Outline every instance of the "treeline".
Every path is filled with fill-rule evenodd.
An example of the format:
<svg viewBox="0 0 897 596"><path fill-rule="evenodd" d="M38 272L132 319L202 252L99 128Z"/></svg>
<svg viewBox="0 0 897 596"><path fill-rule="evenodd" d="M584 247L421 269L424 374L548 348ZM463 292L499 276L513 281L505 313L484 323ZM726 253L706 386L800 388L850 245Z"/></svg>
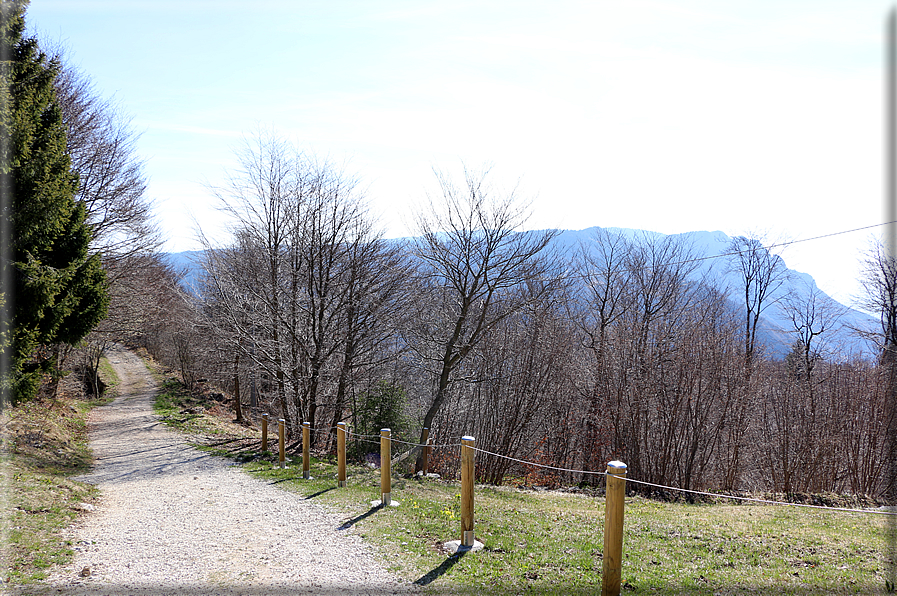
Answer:
<svg viewBox="0 0 897 596"><path fill-rule="evenodd" d="M140 282L155 275L162 266L158 254L162 236L152 214L152 202L146 197L144 167L135 149L136 136L122 107L99 94L88 76L69 63L65 47L26 34L26 0L3 0L0 8L0 244L0 408L29 400L55 397L61 379L74 370L91 394L102 390L97 373L100 355L110 340L123 341L146 335L145 321L151 320L157 297L155 285Z"/></svg>
<svg viewBox="0 0 897 596"><path fill-rule="evenodd" d="M374 225L356 181L331 163L318 161L268 132L249 140L227 186L214 189L231 222L231 235L215 243L208 237L196 302L178 301L182 317L165 325L167 337L155 347L180 368L188 385L205 377L235 396L238 419L265 411L284 418L293 437L302 421L311 423L316 448L333 449L335 422L349 421L360 434L376 434L381 425L391 427L400 439L418 441L425 426L436 443L453 443L468 433L487 451L562 468L601 470L611 458L627 462L632 478L692 489L830 491L882 496L891 489L888 461L895 423L890 391L888 355L894 344L884 312L882 332L872 336L882 357L874 362L824 349L826 337L838 325L839 309L815 289L802 297L781 295L788 269L756 238L736 238L724 264L743 281L738 288L720 288L717 277L700 277L692 249L676 237L626 237L601 229L573 254L554 249L554 232L519 232L527 217L526 205L513 194L492 188L488 172L466 171L460 182L438 173L438 191L416 218L417 235L406 243L385 240ZM784 360L769 358L757 336L762 312L781 308L792 322L793 348ZM477 468L478 479L498 484L510 475L539 474L542 482L588 482L595 476L535 471L504 458L481 456ZM869 257L867 278L870 300L894 284L892 263L880 249ZM457 465L452 452L436 450L436 468L451 474Z"/></svg>

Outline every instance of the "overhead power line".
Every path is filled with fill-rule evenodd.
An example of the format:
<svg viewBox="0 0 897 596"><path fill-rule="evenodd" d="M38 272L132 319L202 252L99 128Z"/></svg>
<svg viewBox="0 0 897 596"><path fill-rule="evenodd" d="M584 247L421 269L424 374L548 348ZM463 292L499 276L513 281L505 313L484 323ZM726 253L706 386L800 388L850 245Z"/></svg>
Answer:
<svg viewBox="0 0 897 596"><path fill-rule="evenodd" d="M886 222L821 235L809 238L793 240L776 243L761 247L767 250L788 246L794 244L813 241L875 228L893 224L897 224L897 220ZM668 263L668 265L679 265L738 255L755 249L751 249L741 250L694 258ZM589 277L589 274L572 274L574 275L563 276L567 279Z"/></svg>

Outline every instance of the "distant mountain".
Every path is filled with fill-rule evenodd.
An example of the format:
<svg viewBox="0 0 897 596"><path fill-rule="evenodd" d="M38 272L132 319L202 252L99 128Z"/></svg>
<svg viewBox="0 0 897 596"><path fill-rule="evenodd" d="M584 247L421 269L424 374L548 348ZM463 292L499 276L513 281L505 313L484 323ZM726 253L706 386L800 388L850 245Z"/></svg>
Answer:
<svg viewBox="0 0 897 596"><path fill-rule="evenodd" d="M695 257L701 259L694 274L696 278L708 277L717 279L721 287L728 289L736 306L743 308L737 297L737 290L742 283L737 272L730 271L728 257L719 256L727 253L732 238L720 231L698 231L672 235L680 238L692 247ZM866 341L860 338L853 329L874 330L879 321L865 313L841 304L845 309L838 328L826 333L822 339L830 351L844 355L851 354L869 358L875 355ZM761 318L759 338L773 356L781 358L789 352L794 341L791 330L791 321L775 303L765 309ZM805 298L812 289L818 289L814 279L808 274L789 269L790 279L771 297L770 302L780 301L784 295L791 294ZM593 241L597 227L577 231L563 230L557 239L560 250L574 251L583 242ZM648 231L619 228L606 228L611 232L619 233L630 240L646 235L661 239L668 235ZM839 303L823 292L827 299Z"/></svg>
<svg viewBox="0 0 897 596"><path fill-rule="evenodd" d="M732 238L720 231L699 231L674 235L690 245L696 258L702 258L694 274L696 279L708 277L717 279L721 287L729 289L734 306L741 308L736 291L740 284L738 274L729 270L728 258L720 256L726 253ZM850 354L870 358L874 355L871 347L855 333L853 329L875 330L878 323L876 319L863 312L841 305L845 308L840 327L826 333L823 339L831 352L846 355ZM774 304L765 310L761 319L759 339L773 356L781 358L789 352L795 340L790 332L790 322L780 308ZM198 293L198 283L201 270L200 261L203 251L186 251L166 254L167 261L178 271L183 272L182 285L193 293ZM810 290L817 287L814 279L808 274L789 269L790 278L771 299L780 300L784 294L792 293L797 296L806 296ZM584 242L593 242L597 227L580 230L562 230L555 240L557 250L573 253ZM654 232L624 228L607 228L608 231L619 233L630 240L646 236L662 239L667 235Z"/></svg>
<svg viewBox="0 0 897 596"><path fill-rule="evenodd" d="M199 277L203 270L201 263L201 259L204 251L184 251L176 253L165 253L164 257L166 261L181 277L180 281L182 286L193 294L198 295L198 285Z"/></svg>

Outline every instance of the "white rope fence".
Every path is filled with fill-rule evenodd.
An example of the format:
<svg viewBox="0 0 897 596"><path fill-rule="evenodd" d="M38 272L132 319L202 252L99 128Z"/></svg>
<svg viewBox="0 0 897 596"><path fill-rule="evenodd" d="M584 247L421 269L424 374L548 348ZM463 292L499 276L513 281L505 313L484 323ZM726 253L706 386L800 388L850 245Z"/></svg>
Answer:
<svg viewBox="0 0 897 596"><path fill-rule="evenodd" d="M605 476L607 473L604 471L595 471L579 470L550 466L546 465L519 459L484 450L479 448L475 448L475 451L519 463L529 466L557 471L579 474L585 474Z"/></svg>
<svg viewBox="0 0 897 596"><path fill-rule="evenodd" d="M897 511L893 511L877 509L862 509L835 507L754 498L701 491L657 484L634 479L627 477L627 482L668 490L704 496L736 500L771 505L788 506L857 513L864 513L884 515L897 515ZM538 468L581 474L608 475L603 471L599 472L555 467L510 457L481 449L475 448L478 452Z"/></svg>
<svg viewBox="0 0 897 596"><path fill-rule="evenodd" d="M483 543L475 541L473 508L474 500L475 454L478 452L486 456L499 458L532 468L573 474L606 476L604 543L602 569L602 595L619 596L621 587L623 520L625 500L625 485L627 481L643 486L701 496L774 506L797 507L822 511L897 516L897 510L848 508L780 501L686 489L628 478L626 464L618 461L608 462L606 471L582 470L548 465L509 456L475 447L475 437L466 436L461 438L461 442L435 446L429 442L429 428L422 431L423 443L413 443L392 438L390 429L382 428L379 435L365 435L349 431L346 423L341 422L336 427L338 459L337 488L347 487L346 463L346 439L350 437L363 442L380 445L380 500L371 503L377 507L399 506L399 502L392 499L391 482L391 451L393 442L410 447L397 461L419 448L422 452L423 473L426 473L427 457L432 448L460 448L461 476L461 540L446 543L457 543L457 551L482 549ZM303 477L309 480L309 441L310 429L308 423L303 423ZM284 419L278 419L280 468L285 467L284 440ZM263 448L267 452L267 415L263 419Z"/></svg>
<svg viewBox="0 0 897 596"><path fill-rule="evenodd" d="M654 488L707 497L732 500L767 505L796 507L836 512L860 513L891 516L897 516L897 510L877 509L865 509L819 505L781 501L702 491L652 483L627 477L628 482ZM583 470L553 466L512 457L475 447L470 447L474 451L486 455L503 459L530 467L574 474L602 476L608 476L606 471ZM389 436L385 439L391 443L396 443L411 447L403 453L401 457L415 449L435 448L450 448L463 447L465 443L427 444L404 441ZM351 437L365 443L382 445L383 435L365 435L345 429L346 437ZM313 429L318 432L334 430L339 431L339 427L326 426ZM307 475L307 458L303 457L304 463L304 471ZM300 427L305 431L307 422Z"/></svg>
<svg viewBox="0 0 897 596"><path fill-rule="evenodd" d="M893 511L876 509L860 509L836 507L782 501L778 501L706 492L661 485L627 478L627 481L637 484L675 491L699 495L743 501L771 505L787 506L809 508L831 511L835 511L887 515L897 515L897 511Z"/></svg>

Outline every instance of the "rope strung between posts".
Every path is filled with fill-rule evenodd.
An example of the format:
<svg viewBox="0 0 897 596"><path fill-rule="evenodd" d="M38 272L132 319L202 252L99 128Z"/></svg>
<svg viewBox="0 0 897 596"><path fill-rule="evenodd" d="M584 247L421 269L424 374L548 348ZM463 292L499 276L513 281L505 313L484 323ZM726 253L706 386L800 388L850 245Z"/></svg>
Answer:
<svg viewBox="0 0 897 596"><path fill-rule="evenodd" d="M647 486L699 495L765 504L819 509L823 510L873 514L886 515L897 515L897 511L888 511L869 509L856 509L797 503L768 500L706 492L661 485L632 479L627 477L626 481Z"/></svg>
<svg viewBox="0 0 897 596"><path fill-rule="evenodd" d="M586 474L599 475L603 476L606 475L606 471L594 471L576 470L545 465L518 459L496 453L491 452L478 448L474 447L474 450L485 454L520 463L536 467L559 471Z"/></svg>
<svg viewBox="0 0 897 596"><path fill-rule="evenodd" d="M423 447L440 448L444 448L459 447L463 445L461 443L439 444L431 444L425 445L418 443L412 443L399 440L395 439L390 439L394 442L413 446L414 447Z"/></svg>
<svg viewBox="0 0 897 596"><path fill-rule="evenodd" d="M360 441L360 442L378 445L380 444L379 440L375 440L372 438L359 438L356 434L356 440Z"/></svg>
<svg viewBox="0 0 897 596"><path fill-rule="evenodd" d="M652 487L698 495L772 505L800 507L834 511L888 515L897 515L897 511L887 511L871 509L863 509L845 508L777 501L706 492L661 485L638 480L627 477L625 481ZM535 467L567 472L584 474L607 475L605 471L599 472L561 468L530 462L491 452L475 447L475 451L523 464Z"/></svg>
<svg viewBox="0 0 897 596"><path fill-rule="evenodd" d="M320 432L333 430L337 430L337 426L326 426L322 427L309 427L310 432ZM298 427L299 431L304 428L304 423L300 423Z"/></svg>
<svg viewBox="0 0 897 596"><path fill-rule="evenodd" d="M447 448L456 447L460 447L462 443L442 444L431 444L425 445L418 443L414 443L403 441L390 437L390 441L415 447ZM365 435L357 434L351 431L347 431L347 435L362 439L377 439L378 441L368 441L378 443L381 435Z"/></svg>
<svg viewBox="0 0 897 596"><path fill-rule="evenodd" d="M380 435L364 435L355 433L347 429L346 433L348 436L352 436L360 438L380 438Z"/></svg>
<svg viewBox="0 0 897 596"><path fill-rule="evenodd" d="M647 482L627 477L628 482L650 487L696 495L769 505L798 507L831 511L897 516L897 511L892 511L876 509L863 509L836 507L798 503L786 502L693 490ZM598 471L580 470L551 466L512 457L474 447L474 451L532 467L568 473L607 476L606 471ZM391 442L408 445L413 448L418 447L444 448L461 447L462 443L456 443L440 445L414 443L403 441L390 437ZM378 444L382 435L362 435L346 430L346 434L367 443ZM324 427L316 430L328 430L335 427Z"/></svg>

